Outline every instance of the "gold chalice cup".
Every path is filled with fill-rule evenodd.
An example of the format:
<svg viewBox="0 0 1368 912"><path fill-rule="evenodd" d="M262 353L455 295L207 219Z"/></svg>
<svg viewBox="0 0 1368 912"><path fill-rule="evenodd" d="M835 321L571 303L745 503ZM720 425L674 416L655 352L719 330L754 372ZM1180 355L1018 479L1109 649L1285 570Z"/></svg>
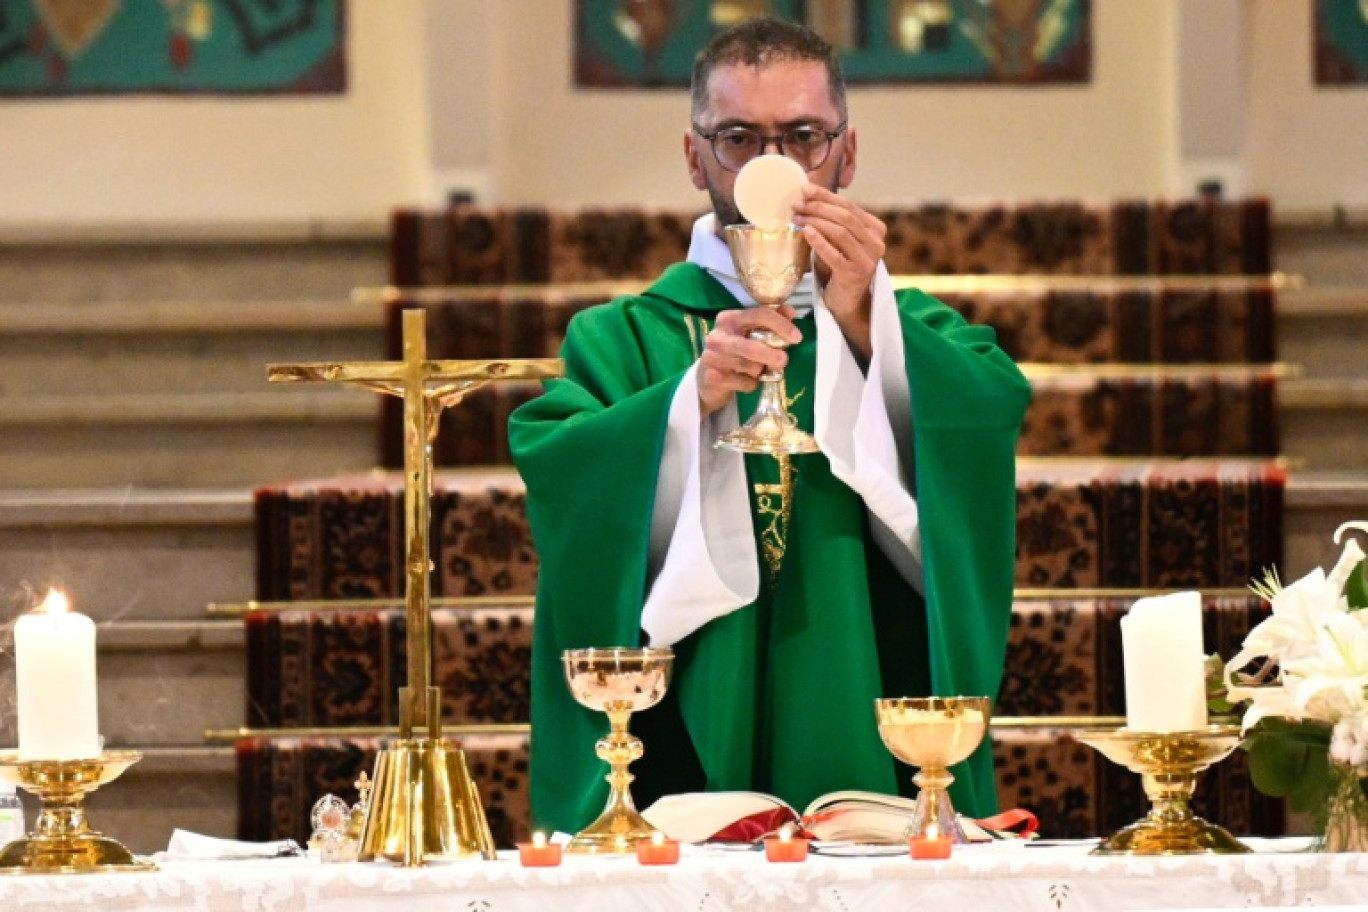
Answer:
<svg viewBox="0 0 1368 912"><path fill-rule="evenodd" d="M11 841L0 852L0 874L53 874L131 872L156 870L155 864L138 858L116 840L91 829L86 820L83 804L86 795L113 781L142 757L137 751L105 751L96 758L72 760L36 760L20 759L17 751L2 751L0 755L0 778L40 797L41 808L32 831L25 837Z"/></svg>
<svg viewBox="0 0 1368 912"><path fill-rule="evenodd" d="M780 228L762 228L751 225L732 225L723 230L741 283L760 305L773 309L783 306L810 267L811 250L800 229L791 225ZM740 427L720 437L715 445L747 453L778 455L818 452L818 446L814 438L800 428L787 409L783 370L768 370L760 375L760 396L755 413ZM749 337L777 349L785 349L789 344L774 333L764 330L754 330Z"/></svg>
<svg viewBox="0 0 1368 912"><path fill-rule="evenodd" d="M1152 805L1148 815L1099 843L1093 855L1166 855L1246 853L1252 851L1223 828L1194 815L1189 805L1200 773L1229 755L1239 743L1240 733L1238 726L1214 725L1202 730L1170 733L1148 733L1124 729L1075 731L1075 739L1096 749L1108 759L1142 776L1144 790Z"/></svg>
<svg viewBox="0 0 1368 912"><path fill-rule="evenodd" d="M948 768L968 758L984 739L991 714L991 701L986 697L878 698L875 703L879 732L885 744L895 757L920 769L913 780L920 788L913 814L904 833L904 839L930 835L950 836L957 845L968 841L958 822L947 789L954 779Z"/></svg>
<svg viewBox="0 0 1368 912"><path fill-rule="evenodd" d="M570 841L564 851L582 854L622 854L635 852L637 841L650 838L657 830L636 811L629 789L633 776L626 770L630 763L640 758L644 752L642 741L626 731L630 713L655 706L667 691L674 656L670 649L634 648L590 648L567 650L563 653L563 666L572 695L582 706L608 714L611 732L596 742L596 755L611 766L606 778L611 788L603 814Z"/></svg>

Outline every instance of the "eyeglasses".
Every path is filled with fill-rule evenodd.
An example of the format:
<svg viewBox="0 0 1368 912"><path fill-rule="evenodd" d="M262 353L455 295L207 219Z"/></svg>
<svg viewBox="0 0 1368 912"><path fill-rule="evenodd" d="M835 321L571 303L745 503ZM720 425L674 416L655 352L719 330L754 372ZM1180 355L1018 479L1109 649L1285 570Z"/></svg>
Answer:
<svg viewBox="0 0 1368 912"><path fill-rule="evenodd" d="M846 131L848 123L842 122L835 131L827 131L816 125L805 125L789 128L779 135L766 136L748 127L737 126L720 129L710 134L703 131L696 123L692 129L702 138L708 140L719 163L726 170L735 172L763 152L768 145L775 144L781 154L793 160L809 172L821 167L828 158L833 141Z"/></svg>

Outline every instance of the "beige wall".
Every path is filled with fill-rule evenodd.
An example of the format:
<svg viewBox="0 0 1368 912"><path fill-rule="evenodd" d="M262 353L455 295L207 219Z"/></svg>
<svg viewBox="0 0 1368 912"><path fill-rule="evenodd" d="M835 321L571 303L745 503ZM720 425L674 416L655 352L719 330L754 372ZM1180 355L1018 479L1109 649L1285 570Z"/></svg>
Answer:
<svg viewBox="0 0 1368 912"><path fill-rule="evenodd" d="M1251 0L1248 79L1249 127L1246 163L1250 190L1270 195L1284 210L1342 205L1361 210L1368 206L1368 87L1316 89L1311 82L1311 15L1305 3L1286 0Z"/></svg>
<svg viewBox="0 0 1368 912"><path fill-rule="evenodd" d="M348 11L349 92L341 96L257 98L105 98L52 101L0 101L0 223L40 224L204 221L347 220L380 218L395 201L421 195L426 172L426 124L422 62L421 0L351 0Z"/></svg>
<svg viewBox="0 0 1368 912"><path fill-rule="evenodd" d="M151 97L0 102L0 225L26 224L382 220L394 205L439 202L452 190L469 189L484 201L508 203L702 205L684 174L681 146L688 108L684 91L577 91L571 84L571 0L348 0L351 90L341 97L237 99ZM1222 177L1232 192L1268 192L1282 209L1368 204L1368 89L1315 91L1310 84L1309 0L1125 0L1095 0L1094 80L1089 86L1022 89L983 87L860 87L851 92L852 121L860 131L862 160L853 194L870 203L938 199L1150 196L1187 193L1206 174ZM1240 35L1215 54L1212 41L1233 23Z"/></svg>
<svg viewBox="0 0 1368 912"><path fill-rule="evenodd" d="M856 88L850 94L851 121L859 130L863 162L852 193L870 202L990 196L1020 197L1146 195L1164 192L1170 172L1172 85L1172 0L1100 0L1096 4L1094 80L1091 86L1026 90L985 87ZM696 205L700 199L684 174L681 136L688 123L685 91L574 91L569 83L571 49L564 38L571 26L569 3L545 4L549 15L535 31L524 28L516 11L540 0L512 0L502 5L493 29L508 58L504 112L497 129L497 191L508 202L631 202Z"/></svg>

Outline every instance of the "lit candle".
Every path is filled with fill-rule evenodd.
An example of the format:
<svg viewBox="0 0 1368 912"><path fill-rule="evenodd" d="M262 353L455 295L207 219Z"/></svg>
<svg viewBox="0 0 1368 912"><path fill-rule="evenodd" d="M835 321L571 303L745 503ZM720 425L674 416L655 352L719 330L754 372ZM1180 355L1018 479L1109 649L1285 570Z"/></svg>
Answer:
<svg viewBox="0 0 1368 912"><path fill-rule="evenodd" d="M17 619L14 629L18 730L18 755L20 760L69 760L97 758L102 751L98 728L95 627L89 617L70 611L66 597L52 589L39 607Z"/></svg>
<svg viewBox="0 0 1368 912"><path fill-rule="evenodd" d="M1201 598L1198 592L1180 592L1161 597L1138 599L1121 621L1127 726L1131 731L1161 733L1201 730L1207 727L1207 718Z"/></svg>
<svg viewBox="0 0 1368 912"><path fill-rule="evenodd" d="M792 836L792 826L786 825L780 829L777 836L765 838L765 849L767 860L771 862L802 862L808 857L809 840L805 838Z"/></svg>
<svg viewBox="0 0 1368 912"><path fill-rule="evenodd" d="M548 842L544 834L540 832L535 832L531 843L517 843L521 864L526 867L557 866L562 862L562 845Z"/></svg>
<svg viewBox="0 0 1368 912"><path fill-rule="evenodd" d="M639 840L636 844L636 852L639 863L645 865L673 865L679 861L680 853L680 847L678 841L666 839L665 834L658 831L649 839Z"/></svg>
<svg viewBox="0 0 1368 912"><path fill-rule="evenodd" d="M949 835L942 835L935 824L929 824L924 833L909 840L909 846L911 857L916 860L942 860L950 858L954 839Z"/></svg>

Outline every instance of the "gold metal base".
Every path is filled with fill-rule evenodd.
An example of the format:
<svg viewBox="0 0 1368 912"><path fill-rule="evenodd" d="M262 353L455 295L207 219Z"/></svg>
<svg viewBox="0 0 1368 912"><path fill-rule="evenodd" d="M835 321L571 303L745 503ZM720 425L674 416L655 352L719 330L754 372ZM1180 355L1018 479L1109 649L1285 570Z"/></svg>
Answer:
<svg viewBox="0 0 1368 912"><path fill-rule="evenodd" d="M761 395L754 414L745 424L719 437L714 446L744 453L778 456L818 452L819 448L815 438L801 429L792 415L787 412L782 373L766 374L761 377Z"/></svg>
<svg viewBox="0 0 1368 912"><path fill-rule="evenodd" d="M373 778L374 786L360 841L359 861L386 859L417 867L429 861L445 861L477 857L492 861L496 857L494 843L477 790L467 768L463 751L440 739L414 738L396 740L378 754Z"/></svg>
<svg viewBox="0 0 1368 912"><path fill-rule="evenodd" d="M74 760L20 760L16 751L2 751L0 755L0 778L38 796L42 804L34 829L28 836L8 843L0 852L0 874L51 874L155 871L156 864L137 858L120 843L89 828L82 805L85 795L114 780L142 756L138 751L109 751L97 758Z"/></svg>
<svg viewBox="0 0 1368 912"><path fill-rule="evenodd" d="M564 851L569 854L634 854L638 842L651 839L658 830L650 824L634 808L610 806L598 819L582 830L566 845Z"/></svg>
<svg viewBox="0 0 1368 912"><path fill-rule="evenodd" d="M1203 730L1169 733L1136 732L1124 729L1075 732L1076 739L1094 748L1112 761L1142 776L1145 792L1152 805L1147 816L1104 840L1091 854L1101 855L1144 855L1237 854L1252 851L1223 828L1194 816L1188 806L1201 772L1228 756L1240 742L1240 728L1232 725L1213 725Z"/></svg>

